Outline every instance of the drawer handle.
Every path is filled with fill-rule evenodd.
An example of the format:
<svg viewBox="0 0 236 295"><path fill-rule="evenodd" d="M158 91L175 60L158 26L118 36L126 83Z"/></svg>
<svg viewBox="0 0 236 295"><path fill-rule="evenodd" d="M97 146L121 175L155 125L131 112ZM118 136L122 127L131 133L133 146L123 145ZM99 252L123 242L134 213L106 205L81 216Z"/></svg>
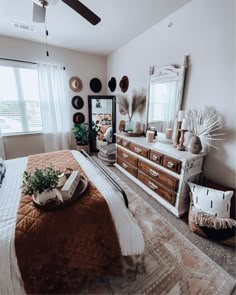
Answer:
<svg viewBox="0 0 236 295"><path fill-rule="evenodd" d="M136 147L134 148L135 152L140 153L142 152L142 149Z"/></svg>
<svg viewBox="0 0 236 295"><path fill-rule="evenodd" d="M172 168L174 167L174 163L170 161L167 162L167 167Z"/></svg>
<svg viewBox="0 0 236 295"><path fill-rule="evenodd" d="M159 188L158 187L150 181L149 182L149 186L153 189L155 190Z"/></svg>
<svg viewBox="0 0 236 295"><path fill-rule="evenodd" d="M153 155L152 159L156 161L157 159L158 161L158 156L154 155Z"/></svg>
<svg viewBox="0 0 236 295"><path fill-rule="evenodd" d="M122 163L123 168L127 169L125 168L129 167L124 163Z"/></svg>
<svg viewBox="0 0 236 295"><path fill-rule="evenodd" d="M149 170L149 171L152 176L157 177L159 176L159 173L152 169Z"/></svg>
<svg viewBox="0 0 236 295"><path fill-rule="evenodd" d="M128 155L124 153L123 154L123 158L126 159L128 158Z"/></svg>

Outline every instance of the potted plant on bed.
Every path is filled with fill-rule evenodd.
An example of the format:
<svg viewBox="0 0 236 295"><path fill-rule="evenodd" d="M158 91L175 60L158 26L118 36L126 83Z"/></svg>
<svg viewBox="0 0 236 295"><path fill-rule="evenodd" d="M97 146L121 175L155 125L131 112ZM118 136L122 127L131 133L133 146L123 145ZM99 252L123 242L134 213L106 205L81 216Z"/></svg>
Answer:
<svg viewBox="0 0 236 295"><path fill-rule="evenodd" d="M73 128L72 130L76 140L77 148L78 151L82 151L80 150L83 149L87 152L89 152L89 128L87 123L76 123Z"/></svg>
<svg viewBox="0 0 236 295"><path fill-rule="evenodd" d="M40 204L44 204L47 200L52 199L56 197L56 193L55 189L58 185L60 177L61 174L62 176L62 172L53 168L54 167L50 166L43 169L36 168L34 172L30 173L24 170L23 179L24 194L27 195L34 197Z"/></svg>

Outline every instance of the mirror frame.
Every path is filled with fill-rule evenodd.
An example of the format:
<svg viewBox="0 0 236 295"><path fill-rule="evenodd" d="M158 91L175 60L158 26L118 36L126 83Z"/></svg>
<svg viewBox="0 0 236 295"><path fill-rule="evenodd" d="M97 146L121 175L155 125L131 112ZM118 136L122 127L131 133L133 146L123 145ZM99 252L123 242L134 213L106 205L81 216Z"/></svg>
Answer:
<svg viewBox="0 0 236 295"><path fill-rule="evenodd" d="M88 109L89 127L91 130L92 126L92 99L98 99L103 100L105 99L112 100L112 126L113 132L112 143L115 143L116 141L115 137L116 129L116 96L112 95L89 95L88 98ZM90 140L90 152L98 152L94 150Z"/></svg>
<svg viewBox="0 0 236 295"><path fill-rule="evenodd" d="M182 66L170 65L165 66L158 69L157 70L155 66L150 67L149 76L148 90L147 95L146 121L146 130L148 130L148 126L149 122L148 123L149 108L150 94L150 90L151 84L155 81L170 81L177 80L178 82L176 99L177 99L176 109L174 121L175 123L177 118L179 110L181 110L182 106L184 92L185 80L186 72L188 65L188 56L184 56L184 61ZM164 138L164 133L158 132L158 134L162 134ZM175 127L174 125L173 130Z"/></svg>

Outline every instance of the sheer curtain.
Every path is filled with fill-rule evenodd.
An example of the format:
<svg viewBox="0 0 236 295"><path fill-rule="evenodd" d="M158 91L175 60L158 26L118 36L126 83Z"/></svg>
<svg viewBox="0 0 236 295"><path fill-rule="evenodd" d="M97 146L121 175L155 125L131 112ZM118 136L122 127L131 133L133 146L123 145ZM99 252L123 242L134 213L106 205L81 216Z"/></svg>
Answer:
<svg viewBox="0 0 236 295"><path fill-rule="evenodd" d="M1 133L1 128L0 130L0 158L5 159L5 152L3 142L2 134Z"/></svg>
<svg viewBox="0 0 236 295"><path fill-rule="evenodd" d="M70 147L71 137L71 121L70 106L68 98L68 94L66 88L65 76L63 68L59 66L48 65L44 64L38 64L39 82L40 104L42 122L43 130L44 144L45 152L58 151L56 150L67 149Z"/></svg>

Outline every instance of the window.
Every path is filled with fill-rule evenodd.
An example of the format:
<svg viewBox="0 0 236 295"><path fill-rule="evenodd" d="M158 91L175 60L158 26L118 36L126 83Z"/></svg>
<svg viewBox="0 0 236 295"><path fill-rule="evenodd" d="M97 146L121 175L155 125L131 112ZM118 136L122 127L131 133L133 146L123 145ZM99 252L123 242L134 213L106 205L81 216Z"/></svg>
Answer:
<svg viewBox="0 0 236 295"><path fill-rule="evenodd" d="M42 131L41 115L40 110L38 79L38 73L36 65L31 65L24 63L5 62L0 64L0 128L3 135L40 132Z"/></svg>

